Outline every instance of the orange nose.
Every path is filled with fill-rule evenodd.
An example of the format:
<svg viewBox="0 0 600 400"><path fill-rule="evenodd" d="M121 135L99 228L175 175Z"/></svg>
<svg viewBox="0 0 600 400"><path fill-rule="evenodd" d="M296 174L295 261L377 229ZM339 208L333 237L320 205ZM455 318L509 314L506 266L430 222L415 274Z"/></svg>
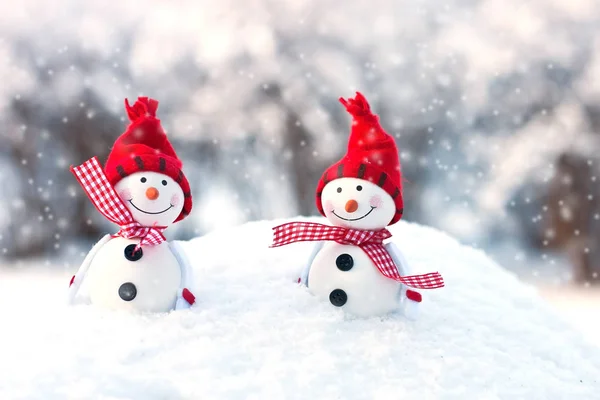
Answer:
<svg viewBox="0 0 600 400"><path fill-rule="evenodd" d="M358 204L357 201L353 200L348 200L346 204L345 203L345 208L346 212L351 213L355 212L358 208Z"/></svg>
<svg viewBox="0 0 600 400"><path fill-rule="evenodd" d="M152 187L149 187L146 191L146 197L150 200L156 200L159 196L159 192L156 188Z"/></svg>

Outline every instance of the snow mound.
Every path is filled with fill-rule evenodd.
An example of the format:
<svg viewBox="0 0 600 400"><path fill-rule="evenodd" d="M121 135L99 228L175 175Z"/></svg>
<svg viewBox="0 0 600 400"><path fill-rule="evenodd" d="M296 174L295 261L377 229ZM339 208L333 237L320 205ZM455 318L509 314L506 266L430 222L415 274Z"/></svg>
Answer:
<svg viewBox="0 0 600 400"><path fill-rule="evenodd" d="M478 251L462 246L447 236L432 229L402 222L391 228L394 238L417 273L438 270L445 276L447 288L425 292L420 321L412 322L399 315L370 319L352 319L327 304L323 304L294 282L313 245L307 242L270 250L271 227L284 221L252 223L182 243L196 268L198 304L192 310L160 315L135 316L99 310L89 306L65 307L63 303L68 276L50 276L39 273L2 273L0 280L0 399L336 399L475 399L528 399L599 398L600 350L583 342L579 334L557 319L537 295Z"/></svg>

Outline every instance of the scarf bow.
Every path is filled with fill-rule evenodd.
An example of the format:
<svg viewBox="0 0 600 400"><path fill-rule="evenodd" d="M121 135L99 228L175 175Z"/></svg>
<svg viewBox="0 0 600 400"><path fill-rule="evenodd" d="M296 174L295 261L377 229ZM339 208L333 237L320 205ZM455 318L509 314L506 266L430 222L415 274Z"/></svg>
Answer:
<svg viewBox="0 0 600 400"><path fill-rule="evenodd" d="M409 287L420 289L433 289L443 287L444 283L442 276L437 272L418 275L401 276L392 258L383 245L383 240L390 238L392 234L386 229L375 231L358 230L307 222L293 222L274 227L274 237L272 247L277 247L296 242L309 241L333 241L342 244L359 246L368 256L382 274L388 278L399 282Z"/></svg>

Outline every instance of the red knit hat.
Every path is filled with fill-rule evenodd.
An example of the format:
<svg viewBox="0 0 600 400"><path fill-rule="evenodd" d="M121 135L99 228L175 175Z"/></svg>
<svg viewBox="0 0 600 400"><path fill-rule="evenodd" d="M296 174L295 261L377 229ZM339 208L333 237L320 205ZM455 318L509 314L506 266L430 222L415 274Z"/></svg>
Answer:
<svg viewBox="0 0 600 400"><path fill-rule="evenodd" d="M177 156L161 125L160 120L156 118L156 111L158 107L158 101L145 97L139 97L132 107L125 98L125 107L129 118L131 122L123 134L116 140L105 165L105 172L110 182L114 186L122 179L134 173L142 171L149 171L161 173L170 177L178 183L184 192L184 203L182 211L175 221L180 221L188 215L192 208L192 198L189 183L182 171L182 162Z"/></svg>
<svg viewBox="0 0 600 400"><path fill-rule="evenodd" d="M395 224L403 215L403 201L400 163L397 149L394 139L384 131L379 123L377 115L373 114L367 101L361 93L357 92L354 99L339 99L346 109L353 117L353 122L349 140L347 154L339 161L327 169L319 182L316 193L316 202L319 212L325 216L320 195L326 184L333 180L344 177L352 177L367 180L375 183L386 191L394 200L396 208L396 213L390 224Z"/></svg>

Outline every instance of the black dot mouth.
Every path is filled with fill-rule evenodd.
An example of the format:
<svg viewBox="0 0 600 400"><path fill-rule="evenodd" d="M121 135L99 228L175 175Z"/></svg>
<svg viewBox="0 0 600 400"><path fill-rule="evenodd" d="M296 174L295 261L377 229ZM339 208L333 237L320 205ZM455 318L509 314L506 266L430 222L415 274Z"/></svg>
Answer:
<svg viewBox="0 0 600 400"><path fill-rule="evenodd" d="M331 211L336 217L343 220L352 222L353 221L357 221L363 219L369 215L373 210L377 208L378 207L375 207L371 206L371 210L370 210L364 215L358 218L352 218L354 219L349 218L345 218L340 216L337 214L336 214L334 210Z"/></svg>
<svg viewBox="0 0 600 400"><path fill-rule="evenodd" d="M170 205L170 206L164 210L159 212L150 212L143 210L139 208L133 203L132 199L131 199L127 201L137 210L141 212L146 214L155 215L164 213L168 211L172 208L175 206L171 204Z"/></svg>

